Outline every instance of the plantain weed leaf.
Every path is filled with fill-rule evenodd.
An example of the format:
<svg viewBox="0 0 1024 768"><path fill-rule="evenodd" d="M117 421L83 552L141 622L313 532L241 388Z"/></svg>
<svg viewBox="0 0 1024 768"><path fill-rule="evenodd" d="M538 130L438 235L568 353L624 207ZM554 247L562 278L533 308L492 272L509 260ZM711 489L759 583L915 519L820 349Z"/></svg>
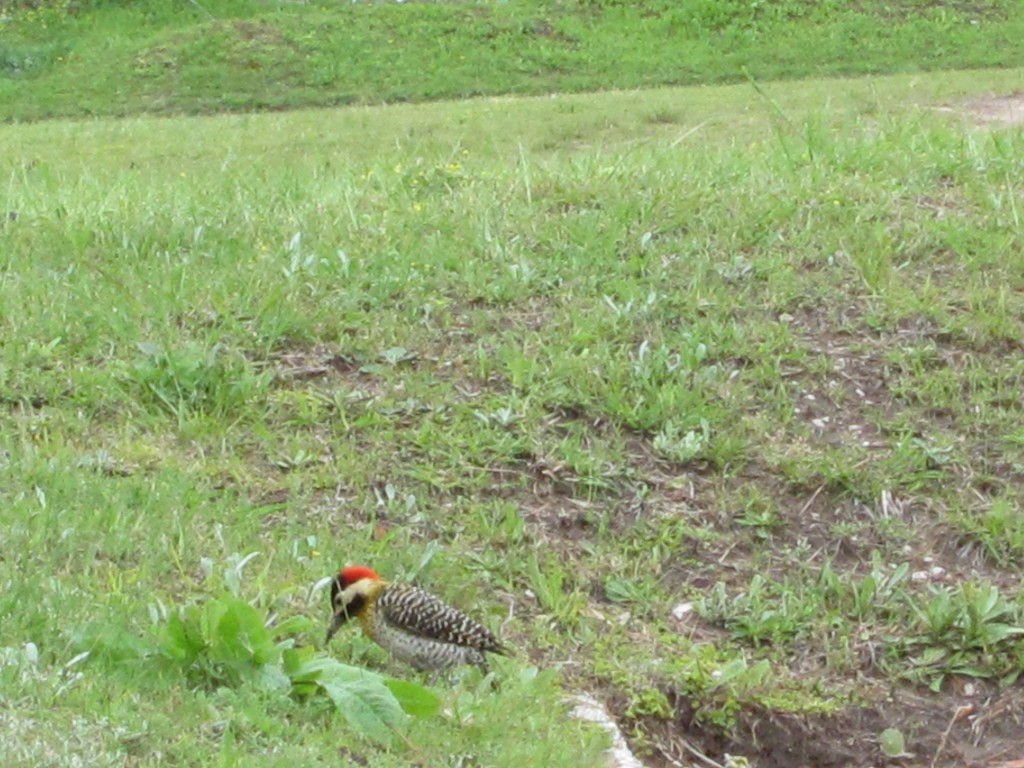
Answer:
<svg viewBox="0 0 1024 768"><path fill-rule="evenodd" d="M218 606L218 610L210 612L211 620L209 624L211 658L217 661L230 663L248 661L252 659L252 653L244 636L238 612L226 606Z"/></svg>
<svg viewBox="0 0 1024 768"><path fill-rule="evenodd" d="M356 667L345 665L330 657L308 658L296 658L297 666L289 673L293 680L299 682L318 682L322 679L340 679L348 677L354 678L363 675L377 676L370 672Z"/></svg>
<svg viewBox="0 0 1024 768"><path fill-rule="evenodd" d="M219 616L216 622L212 624L213 634L211 639L212 657L218 660L228 662L254 662L261 665L277 662L280 652L273 640L269 630L265 627L260 612L240 599L227 596L216 602L222 604L223 611L217 611Z"/></svg>
<svg viewBox="0 0 1024 768"><path fill-rule="evenodd" d="M307 631L316 624L312 620L304 616L293 616L271 627L270 630L275 637L285 636Z"/></svg>
<svg viewBox="0 0 1024 768"><path fill-rule="evenodd" d="M406 716L399 702L378 676L353 667L337 663L337 667L323 669L317 682L331 700L338 712L344 716L350 726L364 736L378 742L388 742L393 734L393 729L404 721Z"/></svg>
<svg viewBox="0 0 1024 768"><path fill-rule="evenodd" d="M281 667L275 664L264 664L255 671L252 680L259 689L269 691L287 691L291 689L292 685L291 679Z"/></svg>
<svg viewBox="0 0 1024 768"><path fill-rule="evenodd" d="M405 712L416 717L430 717L436 714L441 708L441 700L439 696L427 687L408 681L397 679L386 679L383 684L389 689Z"/></svg>
<svg viewBox="0 0 1024 768"><path fill-rule="evenodd" d="M178 661L187 666L196 659L206 646L203 639L200 626L195 621L190 621L187 613L184 617L178 616L170 616L160 639L161 650L164 655L171 660Z"/></svg>
<svg viewBox="0 0 1024 768"><path fill-rule="evenodd" d="M292 680L296 680L297 676L315 655L315 649L306 645L306 647L284 649L282 652L282 662L284 671Z"/></svg>
<svg viewBox="0 0 1024 768"><path fill-rule="evenodd" d="M994 622L985 625L982 632L983 636L983 641L988 645L995 645L1010 637L1024 634L1024 628L1003 623Z"/></svg>

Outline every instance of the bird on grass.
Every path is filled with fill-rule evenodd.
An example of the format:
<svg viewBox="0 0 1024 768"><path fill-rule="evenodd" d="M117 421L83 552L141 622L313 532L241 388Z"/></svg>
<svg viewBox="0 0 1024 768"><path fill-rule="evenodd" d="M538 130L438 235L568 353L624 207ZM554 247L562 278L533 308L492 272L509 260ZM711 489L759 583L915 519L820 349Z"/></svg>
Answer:
<svg viewBox="0 0 1024 768"><path fill-rule="evenodd" d="M366 635L396 658L421 671L441 671L468 664L476 665L485 675L488 669L485 653L508 655L507 649L489 630L432 594L413 585L385 581L373 570L364 566L349 566L342 569L331 583L332 621L327 632L326 643L352 616L359 620Z"/></svg>

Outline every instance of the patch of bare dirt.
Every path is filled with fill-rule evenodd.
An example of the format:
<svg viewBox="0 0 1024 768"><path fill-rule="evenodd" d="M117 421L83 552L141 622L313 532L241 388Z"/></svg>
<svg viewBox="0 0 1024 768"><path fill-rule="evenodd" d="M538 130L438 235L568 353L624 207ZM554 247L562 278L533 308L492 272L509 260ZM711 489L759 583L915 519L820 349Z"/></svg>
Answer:
<svg viewBox="0 0 1024 768"><path fill-rule="evenodd" d="M1024 91L1018 91L1012 94L1002 95L991 94L975 98L963 104L959 109L963 112L980 126L997 128L1024 125Z"/></svg>
<svg viewBox="0 0 1024 768"><path fill-rule="evenodd" d="M620 715L619 721L627 733L643 734L642 742L652 747L643 763L650 768L676 768L680 766L723 766L729 756L746 758L756 768L870 768L893 764L906 768L995 768L1024 759L1024 689L1016 688L1002 694L973 682L958 682L945 695L921 694L911 690L878 691L878 702L851 707L840 713L827 715L803 715L755 710L740 712L735 727L727 730L700 721L687 696L668 691L674 714L671 720L648 718L636 720ZM886 728L896 728L906 737L906 756L898 759L885 757L878 737ZM612 702L612 711L623 712L626 702Z"/></svg>
<svg viewBox="0 0 1024 768"><path fill-rule="evenodd" d="M269 364L274 387L299 389L305 387L315 387L329 391L342 390L349 402L366 402L382 397L396 388L384 377L375 374L373 358L365 359L360 356L345 354L325 346L303 347L298 345L272 355ZM411 359L405 364L411 364L415 361Z"/></svg>
<svg viewBox="0 0 1024 768"><path fill-rule="evenodd" d="M351 356L341 354L325 348L316 348L310 349L298 349L281 352L273 357L274 372L275 380L282 382L304 382L336 374L343 376L358 374L361 366L360 362Z"/></svg>

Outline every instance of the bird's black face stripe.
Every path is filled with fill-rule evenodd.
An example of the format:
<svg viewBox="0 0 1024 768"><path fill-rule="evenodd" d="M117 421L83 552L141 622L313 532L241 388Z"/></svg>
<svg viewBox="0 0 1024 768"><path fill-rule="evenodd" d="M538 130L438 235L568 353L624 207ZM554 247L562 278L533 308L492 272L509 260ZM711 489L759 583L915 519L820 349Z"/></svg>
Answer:
<svg viewBox="0 0 1024 768"><path fill-rule="evenodd" d="M359 614L365 605L366 599L363 595L357 595L353 599L347 606L343 605L334 605L334 612L331 623L326 636L325 643L330 641L333 636L348 620L351 616ZM332 597L332 604L336 601Z"/></svg>
<svg viewBox="0 0 1024 768"><path fill-rule="evenodd" d="M346 606L340 607L349 616L354 616L359 614L365 606L366 600L365 596L361 595L356 595Z"/></svg>

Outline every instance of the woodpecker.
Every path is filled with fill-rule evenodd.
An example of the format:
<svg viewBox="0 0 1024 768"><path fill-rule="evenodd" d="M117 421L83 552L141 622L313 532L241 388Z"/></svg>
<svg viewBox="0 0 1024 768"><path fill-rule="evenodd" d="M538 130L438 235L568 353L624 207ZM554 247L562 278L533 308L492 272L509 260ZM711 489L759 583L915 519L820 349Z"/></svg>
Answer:
<svg viewBox="0 0 1024 768"><path fill-rule="evenodd" d="M508 651L489 630L435 596L417 587L407 584L386 582L371 569L363 566L350 566L342 569L331 583L332 620L327 633L326 642L352 617L358 618L367 636L395 657L421 671L439 671L471 663L487 673L486 653L507 655Z"/></svg>

